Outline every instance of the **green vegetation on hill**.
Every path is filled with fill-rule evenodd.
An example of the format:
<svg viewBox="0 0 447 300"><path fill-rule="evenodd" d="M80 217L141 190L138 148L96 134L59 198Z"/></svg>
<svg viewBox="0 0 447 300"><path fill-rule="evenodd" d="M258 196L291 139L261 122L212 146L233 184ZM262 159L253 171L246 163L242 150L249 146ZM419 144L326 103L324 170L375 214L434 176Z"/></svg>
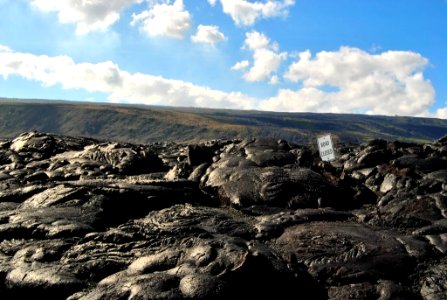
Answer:
<svg viewBox="0 0 447 300"><path fill-rule="evenodd" d="M341 140L347 142L360 142L375 138L423 142L433 140L447 133L447 120L424 118L374 116L343 114L287 113L206 109L157 107L152 106L99 104L57 101L8 99L0 99L0 138L11 138L24 131L35 130L75 136L85 136L108 140L125 141L139 143L174 141L192 141L254 137L267 137L282 138L292 142L301 143L311 141L316 135L324 133L333 133Z"/></svg>

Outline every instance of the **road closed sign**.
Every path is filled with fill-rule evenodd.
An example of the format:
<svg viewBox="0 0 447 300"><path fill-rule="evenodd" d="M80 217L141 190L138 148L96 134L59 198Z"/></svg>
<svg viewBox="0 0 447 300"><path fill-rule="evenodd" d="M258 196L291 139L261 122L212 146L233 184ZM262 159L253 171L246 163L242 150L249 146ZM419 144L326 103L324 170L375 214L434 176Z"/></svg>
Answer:
<svg viewBox="0 0 447 300"><path fill-rule="evenodd" d="M332 140L330 135L325 135L317 138L318 143L318 147L321 159L324 161L331 161L335 159L335 154L334 152Z"/></svg>

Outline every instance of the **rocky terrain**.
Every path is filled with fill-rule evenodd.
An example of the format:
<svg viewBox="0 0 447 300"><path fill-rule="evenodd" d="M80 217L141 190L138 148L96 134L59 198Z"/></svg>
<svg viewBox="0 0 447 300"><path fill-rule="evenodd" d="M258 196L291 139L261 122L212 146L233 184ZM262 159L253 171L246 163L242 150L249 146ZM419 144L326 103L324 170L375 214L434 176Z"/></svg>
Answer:
<svg viewBox="0 0 447 300"><path fill-rule="evenodd" d="M330 163L320 161L314 146L291 144L283 140L218 140L196 145L164 144L139 145L103 142L91 139L27 132L12 140L0 142L0 294L2 299L16 299L30 294L37 299L242 299L425 299L447 299L447 136L427 145L376 140L360 145L337 145L337 159Z"/></svg>

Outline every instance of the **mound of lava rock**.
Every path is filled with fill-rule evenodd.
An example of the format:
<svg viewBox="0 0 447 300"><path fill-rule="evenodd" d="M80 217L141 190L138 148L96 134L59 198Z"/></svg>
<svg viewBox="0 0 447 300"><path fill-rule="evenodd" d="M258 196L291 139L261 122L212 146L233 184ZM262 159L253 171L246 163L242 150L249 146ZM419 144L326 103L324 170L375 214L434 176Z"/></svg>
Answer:
<svg viewBox="0 0 447 300"><path fill-rule="evenodd" d="M293 145L283 141L258 139L248 140L214 141L195 145L163 144L141 145L102 142L97 140L28 132L10 141L0 142L0 299L17 299L31 296L37 299L244 299L447 299L447 137L429 144L417 144L376 140L360 145L337 145L337 160L328 163L320 161L314 145Z"/></svg>

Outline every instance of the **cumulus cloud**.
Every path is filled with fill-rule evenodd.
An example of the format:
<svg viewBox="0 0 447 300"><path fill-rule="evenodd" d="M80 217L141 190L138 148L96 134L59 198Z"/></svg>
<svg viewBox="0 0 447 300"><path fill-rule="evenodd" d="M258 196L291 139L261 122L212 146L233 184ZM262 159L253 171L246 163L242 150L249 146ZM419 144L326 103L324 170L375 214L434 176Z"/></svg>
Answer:
<svg viewBox="0 0 447 300"><path fill-rule="evenodd" d="M144 0L100 0L90 1L68 0L32 0L31 4L40 10L46 12L56 12L58 16L59 22L66 24L76 24L76 34L86 34L92 31L104 31L119 20L121 11L132 4L140 3Z"/></svg>
<svg viewBox="0 0 447 300"><path fill-rule="evenodd" d="M88 63L76 63L68 56L59 56L51 57L43 55L39 56L27 53L0 50L0 73L5 79L9 76L17 76L42 83L45 86L61 85L65 89L82 89L92 92L100 92L109 94L109 100L115 102L123 102L180 106L250 109L254 108L255 100L241 93L235 92L228 93L193 84L185 81L166 79L162 77L139 73L132 74L121 69L115 64L109 61L94 64Z"/></svg>
<svg viewBox="0 0 447 300"><path fill-rule="evenodd" d="M0 44L0 52L11 52L12 50L7 46Z"/></svg>
<svg viewBox="0 0 447 300"><path fill-rule="evenodd" d="M288 89L280 89L276 96L272 97L261 102L260 105L261 109L274 111L297 112L330 112L337 113L341 112L338 107L333 106L328 100L327 95L322 91L315 88L303 88L296 91Z"/></svg>
<svg viewBox="0 0 447 300"><path fill-rule="evenodd" d="M342 112L364 112L370 114L395 115L413 115L417 116L428 115L428 108L434 103L435 93L430 81L426 80L422 72L424 67L428 64L428 60L418 53L406 51L389 51L378 54L371 54L360 49L347 47L342 47L337 51L323 51L318 53L313 58L310 51L300 52L298 60L291 65L285 75L286 79L301 84L302 88L294 91L287 89L280 90L277 96L262 101L261 107L268 110L285 111Z"/></svg>
<svg viewBox="0 0 447 300"><path fill-rule="evenodd" d="M283 61L287 58L287 52L279 52L279 47L276 43L272 43L265 34L253 31L246 34L246 38L243 46L253 52L253 63L248 71L246 71L243 76L246 81L253 82L265 80L269 80L273 84L278 82L278 79L275 74L281 63ZM235 64L232 68L234 70L242 70L249 66L247 61L243 61Z"/></svg>
<svg viewBox="0 0 447 300"><path fill-rule="evenodd" d="M287 15L289 8L295 4L295 0L275 0L259 1L237 0L219 0L222 6L223 12L229 15L238 26L242 25L245 26L253 25L258 19L263 19ZM217 0L207 0L213 6L216 4Z"/></svg>
<svg viewBox="0 0 447 300"><path fill-rule="evenodd" d="M390 51L379 54L370 54L359 49L345 47L333 52L320 52L314 56L308 51L301 53L297 61L290 66L285 77L301 87L296 89L280 89L275 96L263 100L250 97L240 92L225 92L179 80L173 80L148 74L132 73L122 70L117 65L110 61L98 63L77 63L67 56L48 56L17 52L4 45L0 45L0 76L6 79L10 76L17 76L40 83L44 86L60 86L65 89L81 89L91 92L99 92L107 94L110 101L162 105L245 109L259 109L278 111L301 112L368 113L373 114L427 116L447 118L447 107L439 108L435 113L429 113L429 109L434 102L435 93L431 83L425 79L422 72L428 63L427 59L416 53L403 51ZM275 84L278 79L276 75L271 75L269 84ZM238 63L240 69L248 68L247 64L243 61Z"/></svg>
<svg viewBox="0 0 447 300"><path fill-rule="evenodd" d="M227 39L225 35L219 31L219 27L217 26L205 25L199 25L196 34L191 37L191 40L196 43L203 43L208 44L213 46L217 43L224 41Z"/></svg>
<svg viewBox="0 0 447 300"><path fill-rule="evenodd" d="M269 48L270 44L270 40L269 39L265 34L254 31L251 32L247 33L246 34L246 38L244 44L249 49L255 51L255 50Z"/></svg>
<svg viewBox="0 0 447 300"><path fill-rule="evenodd" d="M249 66L249 62L248 60L244 60L239 62L238 62L230 68L232 69L230 70L236 70L236 71L245 69Z"/></svg>
<svg viewBox="0 0 447 300"><path fill-rule="evenodd" d="M192 18L189 12L185 9L183 0L175 0L171 5L170 1L153 2L149 5L149 9L137 14L133 14L131 24L133 26L139 25L141 30L150 36L158 36L176 38L184 38L186 34L190 29L192 25Z"/></svg>
<svg viewBox="0 0 447 300"><path fill-rule="evenodd" d="M271 85L275 85L279 83L279 77L276 75L274 75L270 78L269 83Z"/></svg>
<svg viewBox="0 0 447 300"><path fill-rule="evenodd" d="M442 108L438 109L437 109L435 113L434 112L434 117L442 119L447 119L447 107Z"/></svg>
<svg viewBox="0 0 447 300"><path fill-rule="evenodd" d="M287 57L286 53L277 53L268 49L260 49L255 51L253 56L254 62L252 66L247 73L244 74L244 79L250 82L261 81L266 79L271 78L272 73L276 71L279 67L282 61Z"/></svg>

